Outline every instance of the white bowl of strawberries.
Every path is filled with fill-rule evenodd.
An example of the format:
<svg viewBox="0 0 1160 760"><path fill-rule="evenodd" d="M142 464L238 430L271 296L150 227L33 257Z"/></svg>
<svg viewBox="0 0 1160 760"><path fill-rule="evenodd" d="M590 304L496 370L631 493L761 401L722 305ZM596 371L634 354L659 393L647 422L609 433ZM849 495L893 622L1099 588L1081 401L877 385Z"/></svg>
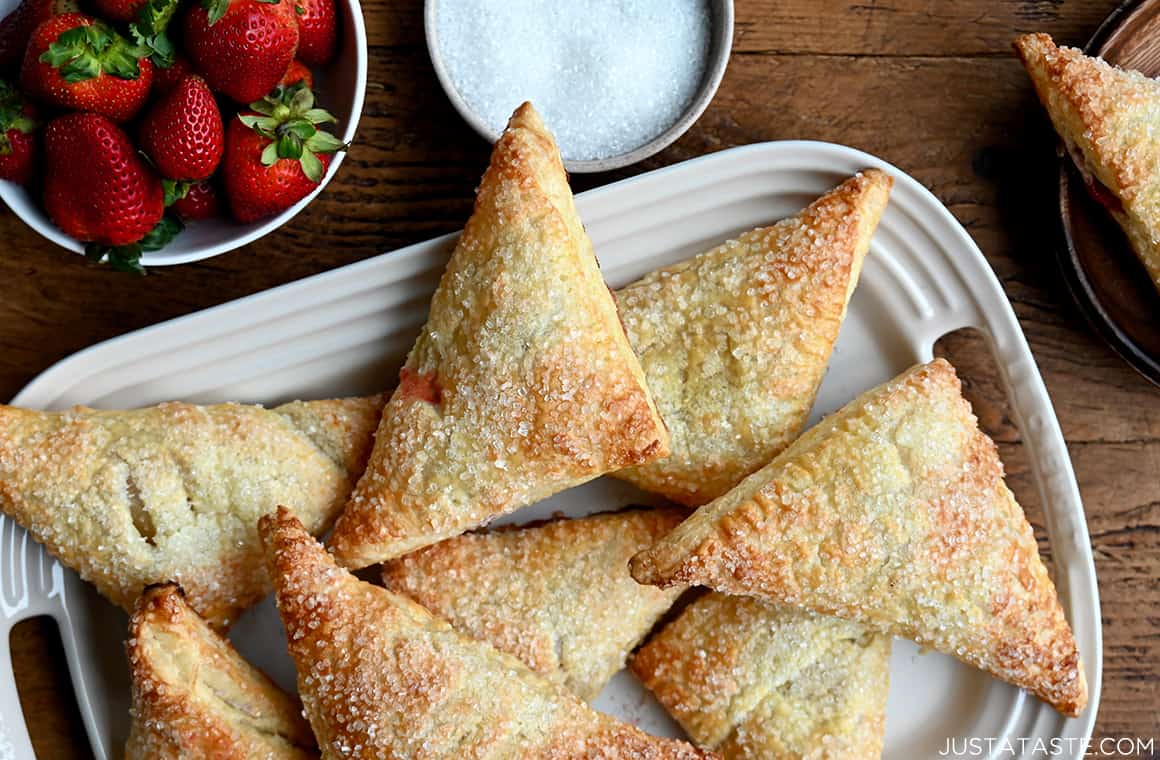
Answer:
<svg viewBox="0 0 1160 760"><path fill-rule="evenodd" d="M24 221L56 244L125 271L201 260L240 247L279 227L306 206L334 175L355 133L365 94L367 45L359 0L0 0L0 197Z"/></svg>

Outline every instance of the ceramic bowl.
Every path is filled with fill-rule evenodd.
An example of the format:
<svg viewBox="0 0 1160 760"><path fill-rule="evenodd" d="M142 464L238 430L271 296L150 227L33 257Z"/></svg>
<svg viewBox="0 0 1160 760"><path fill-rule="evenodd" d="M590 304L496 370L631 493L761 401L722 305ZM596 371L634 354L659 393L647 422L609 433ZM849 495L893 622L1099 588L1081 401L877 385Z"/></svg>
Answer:
<svg viewBox="0 0 1160 760"><path fill-rule="evenodd" d="M315 87L321 105L338 118L337 134L345 143L353 140L362 110L366 85L367 61L367 41L363 17L359 0L335 0L339 19L339 51L334 62L324 67L313 67ZM241 224L225 218L206 220L190 224L162 250L143 253L141 261L147 268L198 261L228 252L261 238L289 221L310 203L335 175L343 161L345 153L340 151L335 156L318 188L287 210L273 217L247 224ZM54 225L44 211L39 198L22 186L0 180L0 197L16 215L45 238L68 250L83 254L84 244L65 234ZM15 8L20 0L0 0L0 18Z"/></svg>
<svg viewBox="0 0 1160 760"><path fill-rule="evenodd" d="M659 134L646 142L622 154L591 160L563 160L567 171L577 173L592 173L612 170L636 163L655 154L671 144L687 131L703 113L716 93L725 72L732 48L734 20L734 4L732 0L708 0L712 28L710 33L707 66L696 93L680 117ZM437 25L438 0L426 0L424 21L427 46L438 80L455 108L466 122L485 139L493 143L498 139L504 125L490 125L469 106L454 85L443 59L439 43Z"/></svg>

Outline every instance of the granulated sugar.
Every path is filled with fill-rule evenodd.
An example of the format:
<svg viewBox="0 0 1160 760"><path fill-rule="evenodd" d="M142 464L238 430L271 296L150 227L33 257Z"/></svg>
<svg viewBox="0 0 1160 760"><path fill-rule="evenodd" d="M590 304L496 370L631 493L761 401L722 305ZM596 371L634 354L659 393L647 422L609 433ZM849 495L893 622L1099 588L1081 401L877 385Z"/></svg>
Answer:
<svg viewBox="0 0 1160 760"><path fill-rule="evenodd" d="M517 105L531 100L557 138L563 157L568 160L593 160L622 154L646 143L676 122L694 97L706 69L711 21L707 0L439 0L436 20L439 50L452 83L467 104L498 134Z"/></svg>

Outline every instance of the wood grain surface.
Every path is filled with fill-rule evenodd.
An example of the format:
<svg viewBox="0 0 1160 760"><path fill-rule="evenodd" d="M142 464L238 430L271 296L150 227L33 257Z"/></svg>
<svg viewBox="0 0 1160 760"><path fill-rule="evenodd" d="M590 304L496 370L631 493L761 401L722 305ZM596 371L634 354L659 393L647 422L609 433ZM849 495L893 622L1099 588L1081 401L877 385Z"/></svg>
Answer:
<svg viewBox="0 0 1160 760"><path fill-rule="evenodd" d="M1072 304L1057 273L1054 252L1060 243L1056 193L1055 138L1009 43L1019 32L1048 31L1061 43L1082 45L1117 3L1111 0L737 0L735 51L718 95L700 121L674 146L638 166L608 175L573 177L577 191L720 149L766 140L808 138L844 143L879 155L918 178L948 206L983 249L1010 296L1054 400L1085 500L1101 591L1105 649L1103 695L1096 735L1154 737L1160 752L1160 394L1095 338ZM309 209L282 230L246 248L203 263L153 271L144 279L108 272L43 241L6 210L0 220L0 397L8 398L50 364L100 340L457 229L465 220L489 150L455 114L436 83L422 39L422 4L416 0L370 0L364 3L371 45L367 101L357 141L336 180ZM89 757L51 622L31 621L17 627L11 640L26 713L40 758ZM942 347L963 369L980 418L999 442L1014 486L1042 536L1040 511L1015 429L979 338L955 334Z"/></svg>

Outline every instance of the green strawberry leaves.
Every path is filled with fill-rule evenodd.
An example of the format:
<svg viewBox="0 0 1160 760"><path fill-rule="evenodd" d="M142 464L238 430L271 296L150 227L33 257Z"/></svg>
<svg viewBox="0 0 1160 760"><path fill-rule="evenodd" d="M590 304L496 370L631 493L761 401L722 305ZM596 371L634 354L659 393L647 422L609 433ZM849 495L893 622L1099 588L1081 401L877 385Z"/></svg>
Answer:
<svg viewBox="0 0 1160 760"><path fill-rule="evenodd" d="M12 151L12 147L8 138L8 132L15 130L25 134L31 133L38 127L38 123L25 113L23 99L19 92L5 81L0 80L0 155L9 155Z"/></svg>
<svg viewBox="0 0 1160 760"><path fill-rule="evenodd" d="M161 218L154 228L139 241L128 245L118 246L108 246L92 243L86 244L85 255L90 261L107 263L113 270L142 275L147 273L139 261L144 252L160 250L184 229L184 225L176 218L167 214Z"/></svg>
<svg viewBox="0 0 1160 760"><path fill-rule="evenodd" d="M230 0L201 0L201 7L207 11L208 24L212 26L218 22L225 15L229 8ZM282 0L257 0L261 3L274 5L278 4Z"/></svg>
<svg viewBox="0 0 1160 760"><path fill-rule="evenodd" d="M208 26L212 26L222 19L228 10L230 4L230 0L202 0L201 5L203 9L207 11Z"/></svg>
<svg viewBox="0 0 1160 760"><path fill-rule="evenodd" d="M131 43L104 23L98 22L87 26L79 26L62 32L41 56L39 60L59 70L62 77L67 83L78 83L99 77L102 73L122 79L136 79L140 76L139 59L149 54L148 50Z"/></svg>
<svg viewBox="0 0 1160 760"><path fill-rule="evenodd" d="M174 46L167 34L168 27L178 7L178 0L149 0L139 11L137 20L129 26L129 32L139 48L147 49L154 63L161 68L169 68L173 64L175 56Z"/></svg>
<svg viewBox="0 0 1160 760"><path fill-rule="evenodd" d="M186 181L181 181L169 179L162 179L161 181L163 192L163 206L169 207L179 200L186 198L192 187L193 183Z"/></svg>
<svg viewBox="0 0 1160 760"><path fill-rule="evenodd" d="M314 93L302 81L289 86L279 86L263 99L250 104L251 113L237 116L244 125L271 141L263 150L260 161L265 166L272 166L279 160L298 160L306 177L316 183L321 181L325 169L318 155L345 150L348 146L332 134L318 129L320 124L337 123L335 117L323 109L315 107Z"/></svg>

